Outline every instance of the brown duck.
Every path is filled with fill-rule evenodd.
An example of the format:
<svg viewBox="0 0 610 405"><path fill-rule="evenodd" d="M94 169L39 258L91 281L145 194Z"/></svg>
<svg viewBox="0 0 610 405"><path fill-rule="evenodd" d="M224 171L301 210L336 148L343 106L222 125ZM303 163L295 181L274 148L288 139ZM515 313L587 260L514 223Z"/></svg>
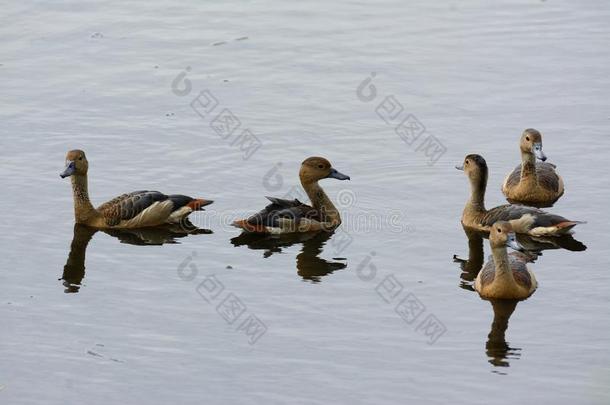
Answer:
<svg viewBox="0 0 610 405"><path fill-rule="evenodd" d="M330 178L341 180L350 180L350 177L341 173L332 167L331 163L327 159L320 157L311 157L303 161L299 173L299 177L303 188L311 201L311 206L303 203L298 200L289 200L270 197L265 197L272 202L258 213L246 219L234 221L233 225L249 232L277 234L317 231L330 231L336 228L341 224L340 213L318 183L319 180Z"/></svg>
<svg viewBox="0 0 610 405"><path fill-rule="evenodd" d="M517 241L515 233L510 223L503 221L498 221L492 227L490 233L490 242L492 253L490 259L483 267L477 276L474 287L477 292L484 298L497 299L526 299L537 289L537 282L534 274L526 265L528 258L521 252L523 249ZM507 253L507 247L517 250L517 252Z"/></svg>
<svg viewBox="0 0 610 405"><path fill-rule="evenodd" d="M485 159L479 155L471 154L466 157L462 166L456 168L465 172L471 182L471 196L464 209L461 220L464 227L482 231L489 232L493 224L498 221L510 221L516 232L537 236L549 236L569 233L573 227L583 222L569 220L561 216L546 212L537 208L520 205L505 205L496 207L490 210L485 209L484 200L488 177L488 169Z"/></svg>
<svg viewBox="0 0 610 405"><path fill-rule="evenodd" d="M553 205L564 193L564 184L562 178L557 174L555 165L546 162L547 158L543 151L542 144L542 136L540 132L534 129L526 129L522 135L520 145L522 163L513 170L506 178L503 184L502 191L510 203L521 203L538 207L547 207ZM536 159L542 160L537 164Z"/></svg>
<svg viewBox="0 0 610 405"><path fill-rule="evenodd" d="M63 178L71 177L72 183L75 218L76 223L104 229L105 228L132 229L179 223L187 218L192 212L202 210L204 206L211 204L213 201L194 198L182 195L166 195L157 191L138 191L122 195L111 200L94 209L90 201L88 191L88 162L84 152L80 150L72 150L67 153L65 170L59 175Z"/></svg>

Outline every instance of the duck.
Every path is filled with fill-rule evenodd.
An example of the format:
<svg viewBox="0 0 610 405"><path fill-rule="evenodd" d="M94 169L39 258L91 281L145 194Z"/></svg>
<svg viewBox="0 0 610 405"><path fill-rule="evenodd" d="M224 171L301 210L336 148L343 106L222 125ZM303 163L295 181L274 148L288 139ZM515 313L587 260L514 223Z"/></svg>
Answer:
<svg viewBox="0 0 610 405"><path fill-rule="evenodd" d="M330 178L343 181L350 180L350 177L336 170L326 158L313 156L306 159L302 162L299 172L300 183L311 201L311 206L303 203L297 199L291 200L270 197L266 197L271 203L258 213L248 218L234 221L232 225L241 229L246 232L278 234L296 233L318 231L331 231L337 228L341 223L341 218L338 210L319 184L320 180Z"/></svg>
<svg viewBox="0 0 610 405"><path fill-rule="evenodd" d="M531 296L537 288L537 281L534 274L527 266L527 256L522 253L523 247L518 243L515 232L511 224L506 221L498 221L491 227L489 240L492 251L492 255L489 260L483 267L475 280L474 288L482 298L491 299L501 299L522 300ZM513 248L516 252L507 253L507 247Z"/></svg>
<svg viewBox="0 0 610 405"><path fill-rule="evenodd" d="M133 229L160 226L166 224L181 224L193 211L202 211L205 206L213 203L214 201L182 195L167 195L157 191L137 191L121 195L95 208L90 201L88 190L88 174L89 164L84 151L78 149L69 151L66 156L66 167L60 175L61 178L70 177L72 183L75 223L101 229Z"/></svg>
<svg viewBox="0 0 610 405"><path fill-rule="evenodd" d="M477 154L471 154L466 156L462 165L455 167L459 170L464 171L471 183L471 196L464 208L461 220L462 224L465 228L489 232L493 224L499 220L510 221L516 232L520 234L527 234L533 236L556 236L572 233L572 228L585 222L569 220L561 216L549 213L538 208L515 204L502 205L489 210L486 209L484 201L488 178L488 167L484 158Z"/></svg>
<svg viewBox="0 0 610 405"><path fill-rule="evenodd" d="M551 206L562 197L565 191L563 179L556 171L556 165L546 162L547 157L543 151L541 133L535 129L529 128L524 131L520 140L522 163L506 176L501 190L510 203L521 203L541 208ZM536 159L542 161L537 163Z"/></svg>

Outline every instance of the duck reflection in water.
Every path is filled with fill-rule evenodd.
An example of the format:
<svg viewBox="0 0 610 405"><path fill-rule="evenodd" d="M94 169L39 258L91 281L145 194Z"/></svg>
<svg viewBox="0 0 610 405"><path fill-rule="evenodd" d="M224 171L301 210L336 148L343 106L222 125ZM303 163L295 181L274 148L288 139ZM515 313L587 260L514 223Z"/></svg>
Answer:
<svg viewBox="0 0 610 405"><path fill-rule="evenodd" d="M102 232L117 238L122 243L143 246L159 246L165 244L176 244L178 239L191 235L202 234L211 234L211 230L198 228L188 221L184 221L180 224L151 228L131 229L120 230L116 229L109 229L101 230L78 224L74 224L73 237L67 261L64 267L61 279L65 288L64 292L69 293L77 293L81 286L82 281L85 275L85 263L87 247L94 235L98 232Z"/></svg>
<svg viewBox="0 0 610 405"><path fill-rule="evenodd" d="M520 300L494 299L489 299L493 309L494 316L487 342L486 343L486 353L489 358L489 363L496 367L510 367L509 360L519 359L521 350L522 349L510 347L505 338L505 333L508 328L509 320Z"/></svg>
<svg viewBox="0 0 610 405"><path fill-rule="evenodd" d="M280 235L273 235L244 232L237 237L231 239L231 243L237 247L244 245L253 250L263 250L263 257L268 258L275 253L281 253L283 249L300 243L303 245L301 251L297 254L296 259L297 274L305 280L316 282L320 282L321 278L338 270L346 268L348 264L337 261L329 261L319 257L323 250L324 246L334 233L334 231L330 232L318 232L296 233ZM344 260L336 258L335 260Z"/></svg>
<svg viewBox="0 0 610 405"><path fill-rule="evenodd" d="M481 298L490 302L494 315L485 350L489 363L496 367L510 367L510 360L518 359L521 354L521 349L512 347L507 343L505 336L509 324L509 320L521 300L511 299L495 299ZM475 291L473 285L476 278L485 263L484 248L484 239L488 238L490 234L463 228L467 237L469 254L467 259L461 259L454 255L454 262L459 263L462 272L460 278L460 287L470 291ZM586 246L568 234L560 237L533 237L526 235L517 235L517 242L524 247L529 262L533 262L539 259L544 250L563 249L576 252L586 250Z"/></svg>

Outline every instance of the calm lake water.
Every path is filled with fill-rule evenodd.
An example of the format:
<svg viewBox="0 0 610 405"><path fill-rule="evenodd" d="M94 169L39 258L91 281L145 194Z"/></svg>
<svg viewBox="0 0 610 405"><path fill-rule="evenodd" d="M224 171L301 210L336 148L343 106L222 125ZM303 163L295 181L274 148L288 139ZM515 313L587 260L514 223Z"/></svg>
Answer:
<svg viewBox="0 0 610 405"><path fill-rule="evenodd" d="M0 75L2 94L0 138L1 216L0 295L0 404L223 403L307 404L356 403L505 404L509 403L602 404L610 403L610 318L608 222L609 178L610 4L603 1L530 1L512 2L322 2L182 2L178 6L156 1L123 4L8 2L0 18ZM576 228L576 238L589 247L586 251L548 250L532 266L540 286L530 299L508 308L486 302L470 289L452 255L469 256L468 241L458 221L469 191L465 176L453 168L468 153L481 153L490 165L489 208L505 202L499 188L506 173L519 163L518 138L527 126L542 131L546 153L565 179L567 193L550 211L589 223ZM74 228L70 184L59 178L67 149L84 148L90 162L90 193L95 205L126 191L149 189L215 199L207 211L191 216L194 223L213 232L180 238L158 233L111 234ZM323 155L353 180L321 182L343 212L344 224L334 235L278 241L234 240L240 232L227 223L263 208L265 195L298 197L298 167L310 155ZM226 109L241 123L233 134L213 120ZM409 126L395 132L396 125L410 113Z"/></svg>

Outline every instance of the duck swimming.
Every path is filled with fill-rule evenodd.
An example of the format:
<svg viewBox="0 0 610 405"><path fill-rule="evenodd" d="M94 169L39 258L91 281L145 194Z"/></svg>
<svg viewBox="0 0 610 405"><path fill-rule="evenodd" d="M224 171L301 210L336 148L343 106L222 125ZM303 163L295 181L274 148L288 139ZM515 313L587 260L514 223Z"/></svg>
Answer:
<svg viewBox="0 0 610 405"><path fill-rule="evenodd" d="M490 236L490 243L492 251L492 256L478 274L474 285L475 289L483 298L498 299L525 299L532 295L537 287L537 281L532 271L527 268L527 256L519 252L523 249L517 241L515 233L510 223L503 221L498 221L491 227ZM507 246L518 251L507 254Z"/></svg>
<svg viewBox="0 0 610 405"><path fill-rule="evenodd" d="M569 220L561 216L548 213L537 208L511 204L496 207L490 210L485 209L484 200L488 177L488 169L485 159L479 155L471 154L466 157L462 166L456 168L465 172L471 182L471 197L464 208L461 221L464 227L489 232L494 223L501 220L510 221L516 232L537 236L551 236L569 233L573 227L583 222Z"/></svg>
<svg viewBox="0 0 610 405"><path fill-rule="evenodd" d="M526 129L523 133L520 142L520 147L522 159L522 163L518 166L506 177L502 187L502 191L510 203L521 203L538 207L547 207L553 205L564 193L564 184L562 179L556 172L556 166L550 163L546 163L547 158L542 149L542 136L539 131L532 129ZM542 160L540 162L536 163L536 159Z"/></svg>
<svg viewBox="0 0 610 405"><path fill-rule="evenodd" d="M65 170L59 175L63 178L71 177L73 193L75 218L76 223L102 229L107 228L130 229L180 223L192 212L202 210L204 206L211 204L213 201L194 198L182 195L166 195L156 191L137 191L119 196L103 204L96 209L91 204L88 193L88 162L84 152L80 150L72 150L67 153Z"/></svg>
<svg viewBox="0 0 610 405"><path fill-rule="evenodd" d="M289 200L270 197L265 197L272 202L258 213L244 220L236 220L233 225L248 232L252 232L276 234L317 231L321 230L330 231L336 228L342 223L339 212L317 182L322 179L331 178L342 180L350 180L350 177L337 171L326 158L319 157L311 157L303 161L299 173L301 184L313 206L306 205L298 200Z"/></svg>

